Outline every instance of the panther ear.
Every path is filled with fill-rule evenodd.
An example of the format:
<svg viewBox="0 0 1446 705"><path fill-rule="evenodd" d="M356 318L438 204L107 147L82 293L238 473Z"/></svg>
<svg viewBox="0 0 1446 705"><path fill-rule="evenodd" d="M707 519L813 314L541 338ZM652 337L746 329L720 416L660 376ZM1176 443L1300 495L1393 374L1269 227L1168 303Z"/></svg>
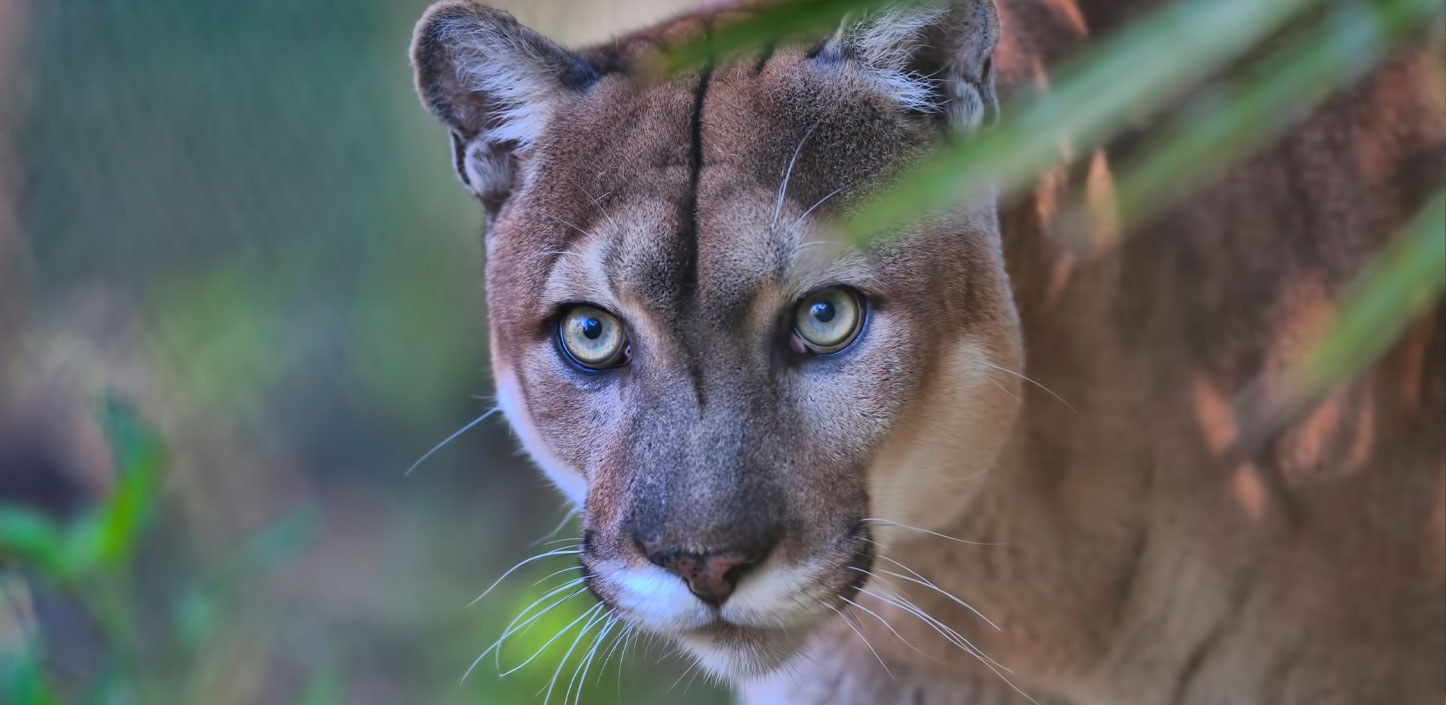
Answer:
<svg viewBox="0 0 1446 705"><path fill-rule="evenodd" d="M461 0L445 0L430 7L417 24L411 48L417 90L425 106L450 129L458 178L494 213L511 192L520 157L541 134L558 106L582 93L597 77L597 72L586 61L515 21L508 13Z"/></svg>
<svg viewBox="0 0 1446 705"><path fill-rule="evenodd" d="M942 115L951 127L971 130L997 116L992 55L1001 32L998 12L993 0L946 0L899 7L887 7L847 19L820 51L861 64L886 92L908 108Z"/></svg>

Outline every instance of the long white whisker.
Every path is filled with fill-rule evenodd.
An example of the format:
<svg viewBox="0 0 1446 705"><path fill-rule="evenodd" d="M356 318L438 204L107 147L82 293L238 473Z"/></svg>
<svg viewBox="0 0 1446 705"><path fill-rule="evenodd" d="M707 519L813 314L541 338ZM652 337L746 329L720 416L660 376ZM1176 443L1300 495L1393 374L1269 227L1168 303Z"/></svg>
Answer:
<svg viewBox="0 0 1446 705"><path fill-rule="evenodd" d="M685 698L691 687L691 686L698 676L704 672L702 669L699 669L690 677L687 684L685 684L683 695Z"/></svg>
<svg viewBox="0 0 1446 705"><path fill-rule="evenodd" d="M531 656L524 662L500 674L500 676L506 676L525 666L540 655L555 641L564 634L571 630L571 628L601 607L603 603L598 603L584 612L558 632L546 642Z"/></svg>
<svg viewBox="0 0 1446 705"><path fill-rule="evenodd" d="M839 188L830 193L822 198L803 212L797 220L790 226L790 230L796 230L813 211L835 196L842 192L844 188Z"/></svg>
<svg viewBox="0 0 1446 705"><path fill-rule="evenodd" d="M1001 542L983 542L966 540L950 536L934 531L901 523L887 519L875 517L867 517L861 520L867 522L880 523L927 534L963 544L978 546L1003 546L1008 544Z"/></svg>
<svg viewBox="0 0 1446 705"><path fill-rule="evenodd" d="M1012 670L995 660L954 629L926 612L920 607L900 595L888 595L860 590L882 601L899 608L915 616L955 646L986 663L1012 673Z"/></svg>
<svg viewBox="0 0 1446 705"><path fill-rule="evenodd" d="M988 362L983 360L978 360L981 364L1017 377L1035 386L1049 394L1061 403L1073 413L1077 415L1080 413L1061 396L1041 383L1021 373Z"/></svg>
<svg viewBox="0 0 1446 705"><path fill-rule="evenodd" d="M618 701L622 702L621 691L621 685L623 677L623 667L628 655L629 648L635 649L638 642L638 632L633 625L629 625L628 630L628 635L619 654L617 668L616 688Z"/></svg>
<svg viewBox="0 0 1446 705"><path fill-rule="evenodd" d="M620 647L627 639L630 635L633 627L629 624L624 626L615 636L612 644L605 653L604 661L600 665L599 674L594 684L600 683L604 672L612 658L618 651Z"/></svg>
<svg viewBox="0 0 1446 705"><path fill-rule="evenodd" d="M879 552L875 557L893 564L913 575L917 580L912 580L912 582L924 581L921 584L949 597L972 611L982 619L999 630L999 626L977 610L960 599L944 590L924 576L901 562ZM908 580L909 578L880 569L880 571ZM867 538L862 539L867 542L882 547L879 543Z"/></svg>
<svg viewBox="0 0 1446 705"><path fill-rule="evenodd" d="M610 614L605 610L604 603L600 602L589 610L599 612L583 626L561 660L547 688L547 694L544 699L544 705L550 701L550 696L553 691L556 681L576 647L591 628L598 622Z"/></svg>
<svg viewBox="0 0 1446 705"><path fill-rule="evenodd" d="M881 657L874 648L863 635L861 631L850 622L841 610L836 607L825 602L820 601L824 606L838 614L840 618L859 638L875 657L888 675L891 680L895 680L893 674Z"/></svg>
<svg viewBox="0 0 1446 705"><path fill-rule="evenodd" d="M569 681L568 688L564 695L563 705L567 703L569 694L573 691L574 681L577 686L577 694L574 700L575 705L580 705L581 693L586 682L587 671L599 647L610 631L617 623L618 619L617 615L611 614L594 639L586 654L580 659L578 668L575 668L574 675ZM579 667L582 674L579 676Z"/></svg>
<svg viewBox="0 0 1446 705"><path fill-rule="evenodd" d="M1017 402L1022 404L1023 400L1017 395L1002 384L992 376L985 375L985 379L1008 396Z"/></svg>
<svg viewBox="0 0 1446 705"><path fill-rule="evenodd" d="M875 556L889 562L910 573L913 578L882 569L878 571L883 573L925 586L961 605L976 615L998 631L1003 631L1000 627L976 608L957 596L944 590L926 577L899 561L884 555L880 552ZM974 543L956 539L913 527L905 527L966 543ZM872 539L864 538L864 540L877 546L883 547ZM899 526L903 525L894 523Z"/></svg>
<svg viewBox="0 0 1446 705"><path fill-rule="evenodd" d="M566 527L578 513L578 509L574 508L569 508L555 528L530 546L545 545L557 542L550 540ZM569 540L564 538L562 541Z"/></svg>
<svg viewBox="0 0 1446 705"><path fill-rule="evenodd" d="M907 646L913 650L929 659L938 663L939 661L921 650L916 646L905 638L886 620L881 616L872 610L846 597L839 595L838 597L845 602L866 613L872 616L877 620Z"/></svg>
<svg viewBox="0 0 1446 705"><path fill-rule="evenodd" d="M586 591L584 587L561 599L518 624L528 612L538 604L559 592L575 586L581 583L583 579L579 578L556 589L546 594L527 607L515 617L504 629L504 633L491 645L477 656L462 677L464 681L485 656L489 652L497 649L498 659L498 669L500 672L500 646L510 635L523 628L551 610Z"/></svg>
<svg viewBox="0 0 1446 705"><path fill-rule="evenodd" d="M697 661L693 661L689 666L672 684L666 692L667 693L671 693L681 681L699 665Z"/></svg>
<svg viewBox="0 0 1446 705"><path fill-rule="evenodd" d="M788 185L795 166L802 149L819 123L815 123L805 134L796 147L792 156L786 168L779 190L775 207L775 212L773 216L771 226L776 228L781 213L781 209L786 196Z"/></svg>
<svg viewBox="0 0 1446 705"><path fill-rule="evenodd" d="M596 197L592 197L586 190L583 190L584 194L589 196L591 205L605 218L614 229L618 230L622 230L616 219L601 206L601 201L612 195L611 191Z"/></svg>
<svg viewBox="0 0 1446 705"><path fill-rule="evenodd" d="M523 566L535 561L550 557L562 555L575 555L580 553L580 548L575 549L571 548L564 548L550 551L525 559L515 565L501 576L482 593L467 605L472 606L484 598L504 580L514 572Z"/></svg>
<svg viewBox="0 0 1446 705"><path fill-rule="evenodd" d="M579 577L564 583L554 588L530 604L515 616L504 628L504 632L497 643L539 618L556 607L587 590L586 586L578 587L586 579ZM563 592L573 588L578 589L529 617L529 612L539 604L560 592Z"/></svg>
<svg viewBox="0 0 1446 705"><path fill-rule="evenodd" d="M547 575L533 583L533 586L539 585L551 578L564 573L575 570L581 570L581 565L573 565L554 572Z"/></svg>
<svg viewBox="0 0 1446 705"><path fill-rule="evenodd" d="M1026 693L1016 685L1006 676L1005 672L1014 673L1011 669L1007 668L962 637L958 633L929 616L920 608L904 598L898 597L904 605L898 605L908 610L912 610L916 615L939 624L956 637L969 646L966 651L974 655L988 668L1016 692L1036 705L1041 705L1033 697Z"/></svg>
<svg viewBox="0 0 1446 705"><path fill-rule="evenodd" d="M1000 627L974 607L956 596L944 590L922 576L917 579L880 568L878 572L895 577L927 587L964 607L994 628L998 631L1003 631ZM899 565L905 569L914 572L905 566Z"/></svg>
<svg viewBox="0 0 1446 705"><path fill-rule="evenodd" d="M926 617L943 628L966 646L971 652L984 661L1012 674L1012 670L987 654L983 650L961 634L955 629L945 624L937 618L927 614L922 608L901 595L895 595L894 598L907 608L918 614Z"/></svg>
<svg viewBox="0 0 1446 705"><path fill-rule="evenodd" d="M602 200L612 195L613 191L607 192L599 196L593 196L584 189L584 193L589 196L590 204L595 208L601 210L600 204Z"/></svg>
<svg viewBox="0 0 1446 705"><path fill-rule="evenodd" d="M403 473L404 477L408 476L421 464L432 455L463 433L472 428L499 411L501 407L499 406L488 411L465 425L457 431L453 433L424 454Z"/></svg>
<svg viewBox="0 0 1446 705"><path fill-rule="evenodd" d="M615 614L605 627L597 642L588 656L578 687L578 694L574 701L575 705L580 705L582 689L586 682L586 678L589 670L599 648L605 643L605 639L609 633L622 622L621 617ZM606 660L599 666L599 677L594 682L600 681L601 674L606 665ZM623 629L617 630L620 634Z"/></svg>
<svg viewBox="0 0 1446 705"><path fill-rule="evenodd" d="M549 214L543 213L544 216L562 225L564 225L584 236L588 236L590 235L587 231L576 225L570 222Z"/></svg>
<svg viewBox="0 0 1446 705"><path fill-rule="evenodd" d="M926 581L917 580L891 571L880 569L879 572L930 588L966 608L992 626L997 630L1002 631L997 625L972 606ZM849 568L883 580L878 575L855 566ZM901 597L897 599L905 599Z"/></svg>
<svg viewBox="0 0 1446 705"><path fill-rule="evenodd" d="M866 588L861 588L858 593L870 596L884 603L900 609L920 619L948 642L972 655L978 656L974 649L952 635L953 630L946 625L936 624L936 620L920 611L907 607L896 600L894 596L872 591Z"/></svg>
<svg viewBox="0 0 1446 705"><path fill-rule="evenodd" d="M949 643L976 658L983 659L989 658L955 630L925 612L902 597L885 595L864 589L859 593L869 595L885 603L903 610L921 620Z"/></svg>

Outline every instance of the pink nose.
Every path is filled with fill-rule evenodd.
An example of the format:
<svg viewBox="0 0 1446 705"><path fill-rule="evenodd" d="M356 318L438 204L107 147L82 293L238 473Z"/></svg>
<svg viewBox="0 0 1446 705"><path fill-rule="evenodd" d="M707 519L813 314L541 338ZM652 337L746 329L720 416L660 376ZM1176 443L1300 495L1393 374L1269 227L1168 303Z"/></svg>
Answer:
<svg viewBox="0 0 1446 705"><path fill-rule="evenodd" d="M649 555L650 561L682 577L693 593L702 600L716 608L722 605L734 591L739 581L758 562L759 556L741 551L720 551L701 554L673 551Z"/></svg>

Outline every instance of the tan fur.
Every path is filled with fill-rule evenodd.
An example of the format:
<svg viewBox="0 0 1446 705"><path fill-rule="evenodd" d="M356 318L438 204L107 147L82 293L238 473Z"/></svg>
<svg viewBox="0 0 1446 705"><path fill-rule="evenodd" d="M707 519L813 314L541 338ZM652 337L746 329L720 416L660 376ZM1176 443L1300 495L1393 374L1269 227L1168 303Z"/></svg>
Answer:
<svg viewBox="0 0 1446 705"><path fill-rule="evenodd" d="M1241 456L1238 442L1254 430L1235 399L1279 375L1330 323L1348 280L1443 180L1446 118L1420 86L1433 75L1426 51L1407 50L1250 159L1128 237L1109 212L1109 165L1131 142L1076 157L996 214L993 203L969 203L860 250L832 240L826 224L936 143L946 126L970 128L989 118L997 72L1000 93L1047 86L1049 66L1121 16L1118 4L1037 0L972 0L855 20L822 43L785 46L656 84L638 76L660 46L746 14L747 5L687 17L574 55L513 24L504 14L455 0L436 5L420 23L414 49L423 99L453 132L463 178L488 206L487 273L494 366L507 415L540 465L584 511L584 563L592 590L622 618L680 641L712 671L737 680L749 703L983 703L1180 703L1441 703L1446 655L1446 325L1438 311L1413 329L1381 363ZM786 339L793 303L810 290L847 283L872 300L867 328L852 349L828 358L791 357ZM549 327L561 308L586 301L622 318L633 346L628 366L595 375L574 370L559 356ZM679 578L649 564L647 545L701 553L745 543L769 548L716 613L690 597ZM1061 205L1082 189L1096 206L1090 249L1058 237ZM1000 666L950 643L903 606L906 602L955 630ZM922 70L941 79L928 85L891 80ZM537 109L519 141L519 99Z"/></svg>

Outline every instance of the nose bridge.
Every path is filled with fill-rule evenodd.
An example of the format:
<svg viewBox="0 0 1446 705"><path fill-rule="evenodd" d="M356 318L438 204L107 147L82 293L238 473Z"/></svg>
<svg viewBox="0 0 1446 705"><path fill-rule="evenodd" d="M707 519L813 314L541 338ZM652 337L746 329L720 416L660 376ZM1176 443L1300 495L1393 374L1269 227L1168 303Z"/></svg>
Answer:
<svg viewBox="0 0 1446 705"><path fill-rule="evenodd" d="M771 534L780 523L781 499L769 469L760 465L750 447L750 431L758 421L749 417L753 406L736 387L731 393L713 394L706 404L688 394L674 395L671 403L652 406L648 441L634 444L634 482L630 491L628 521L639 547L649 554L662 550L701 554L743 546L756 548L762 534ZM720 384L737 382L735 374L708 374L707 389L717 390Z"/></svg>
<svg viewBox="0 0 1446 705"><path fill-rule="evenodd" d="M752 423L747 406L739 398L744 386L734 375L718 375L704 384L708 391L707 402L696 405L696 418L691 422L685 440L685 464L691 469L691 473L722 482L742 482L747 469L748 429Z"/></svg>

